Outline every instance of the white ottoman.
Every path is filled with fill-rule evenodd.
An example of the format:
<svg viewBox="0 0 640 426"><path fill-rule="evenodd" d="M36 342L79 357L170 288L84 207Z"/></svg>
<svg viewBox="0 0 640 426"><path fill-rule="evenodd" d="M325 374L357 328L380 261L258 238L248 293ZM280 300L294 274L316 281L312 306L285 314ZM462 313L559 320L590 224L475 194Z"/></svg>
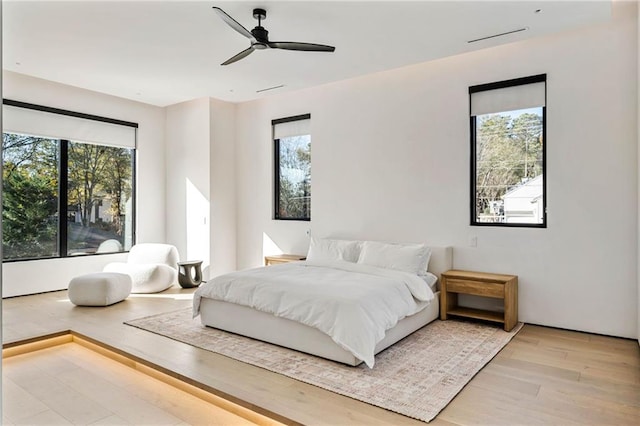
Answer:
<svg viewBox="0 0 640 426"><path fill-rule="evenodd" d="M70 281L68 289L68 295L71 302L76 305L83 306L107 306L121 301L128 297L132 288L132 281L129 275L120 273L110 272L102 272L83 275L74 278Z"/></svg>

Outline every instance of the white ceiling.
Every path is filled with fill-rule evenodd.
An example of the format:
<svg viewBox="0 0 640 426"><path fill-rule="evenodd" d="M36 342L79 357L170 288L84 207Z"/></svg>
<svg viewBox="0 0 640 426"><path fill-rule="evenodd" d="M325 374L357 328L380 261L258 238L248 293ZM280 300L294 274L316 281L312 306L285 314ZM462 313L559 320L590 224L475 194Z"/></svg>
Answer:
<svg viewBox="0 0 640 426"><path fill-rule="evenodd" d="M2 5L3 68L8 70L160 106L164 106L200 97L212 97L228 101L239 102L435 59L604 21L612 15L610 1L387 1L159 1L5 1ZM235 64L220 66L222 62L249 46L249 41L226 25L213 10L212 6L220 7L250 30L258 23L252 17L252 8L261 7L267 9L267 18L263 23L273 41L295 41L328 44L336 47L335 53L301 52L274 50L258 51ZM466 41L523 28L528 30L471 44ZM255 91L280 85L285 87L261 93Z"/></svg>

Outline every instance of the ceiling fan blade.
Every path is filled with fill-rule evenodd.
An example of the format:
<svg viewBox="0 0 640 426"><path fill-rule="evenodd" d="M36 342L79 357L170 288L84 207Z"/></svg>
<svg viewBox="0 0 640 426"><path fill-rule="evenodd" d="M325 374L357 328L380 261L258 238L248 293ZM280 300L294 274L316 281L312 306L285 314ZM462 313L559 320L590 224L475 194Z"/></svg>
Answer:
<svg viewBox="0 0 640 426"><path fill-rule="evenodd" d="M250 54L255 50L253 47L249 47L221 64L222 65L228 65L244 58Z"/></svg>
<svg viewBox="0 0 640 426"><path fill-rule="evenodd" d="M212 7L224 21L232 28L239 33L246 37L255 42L255 38L250 32L234 19L220 8L218 7Z"/></svg>
<svg viewBox="0 0 640 426"><path fill-rule="evenodd" d="M331 52L335 51L335 47L331 46L311 43L289 42L269 42L268 45L270 48L274 48L290 50L303 51L312 51Z"/></svg>

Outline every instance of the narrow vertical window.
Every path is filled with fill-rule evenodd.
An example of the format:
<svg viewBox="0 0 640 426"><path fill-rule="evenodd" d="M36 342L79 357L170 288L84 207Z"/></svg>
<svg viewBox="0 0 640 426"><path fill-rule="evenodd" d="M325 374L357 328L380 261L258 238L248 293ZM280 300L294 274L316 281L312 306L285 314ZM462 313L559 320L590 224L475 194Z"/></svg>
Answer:
<svg viewBox="0 0 640 426"><path fill-rule="evenodd" d="M471 225L546 227L546 184L545 180L546 162L545 148L546 140L546 74L470 87L471 179Z"/></svg>
<svg viewBox="0 0 640 426"><path fill-rule="evenodd" d="M311 210L311 151L310 114L285 118L272 121L274 146L274 219L285 220L310 220Z"/></svg>

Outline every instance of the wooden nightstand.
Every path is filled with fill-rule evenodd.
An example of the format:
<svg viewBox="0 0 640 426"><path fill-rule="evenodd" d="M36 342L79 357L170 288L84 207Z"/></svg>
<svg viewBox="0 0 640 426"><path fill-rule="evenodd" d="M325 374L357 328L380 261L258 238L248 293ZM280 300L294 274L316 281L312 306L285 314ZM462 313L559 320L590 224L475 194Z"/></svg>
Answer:
<svg viewBox="0 0 640 426"><path fill-rule="evenodd" d="M265 256L264 260L265 266L267 266L285 263L296 261L301 261L306 259L306 256L302 255L288 254L281 254L279 255L273 255Z"/></svg>
<svg viewBox="0 0 640 426"><path fill-rule="evenodd" d="M517 292L518 276L456 270L451 270L441 274L441 298L440 315L442 320L446 320L449 315L471 318L503 323L505 331L509 331L518 323L518 296ZM458 294L465 294L502 299L504 303L504 313L458 306Z"/></svg>

